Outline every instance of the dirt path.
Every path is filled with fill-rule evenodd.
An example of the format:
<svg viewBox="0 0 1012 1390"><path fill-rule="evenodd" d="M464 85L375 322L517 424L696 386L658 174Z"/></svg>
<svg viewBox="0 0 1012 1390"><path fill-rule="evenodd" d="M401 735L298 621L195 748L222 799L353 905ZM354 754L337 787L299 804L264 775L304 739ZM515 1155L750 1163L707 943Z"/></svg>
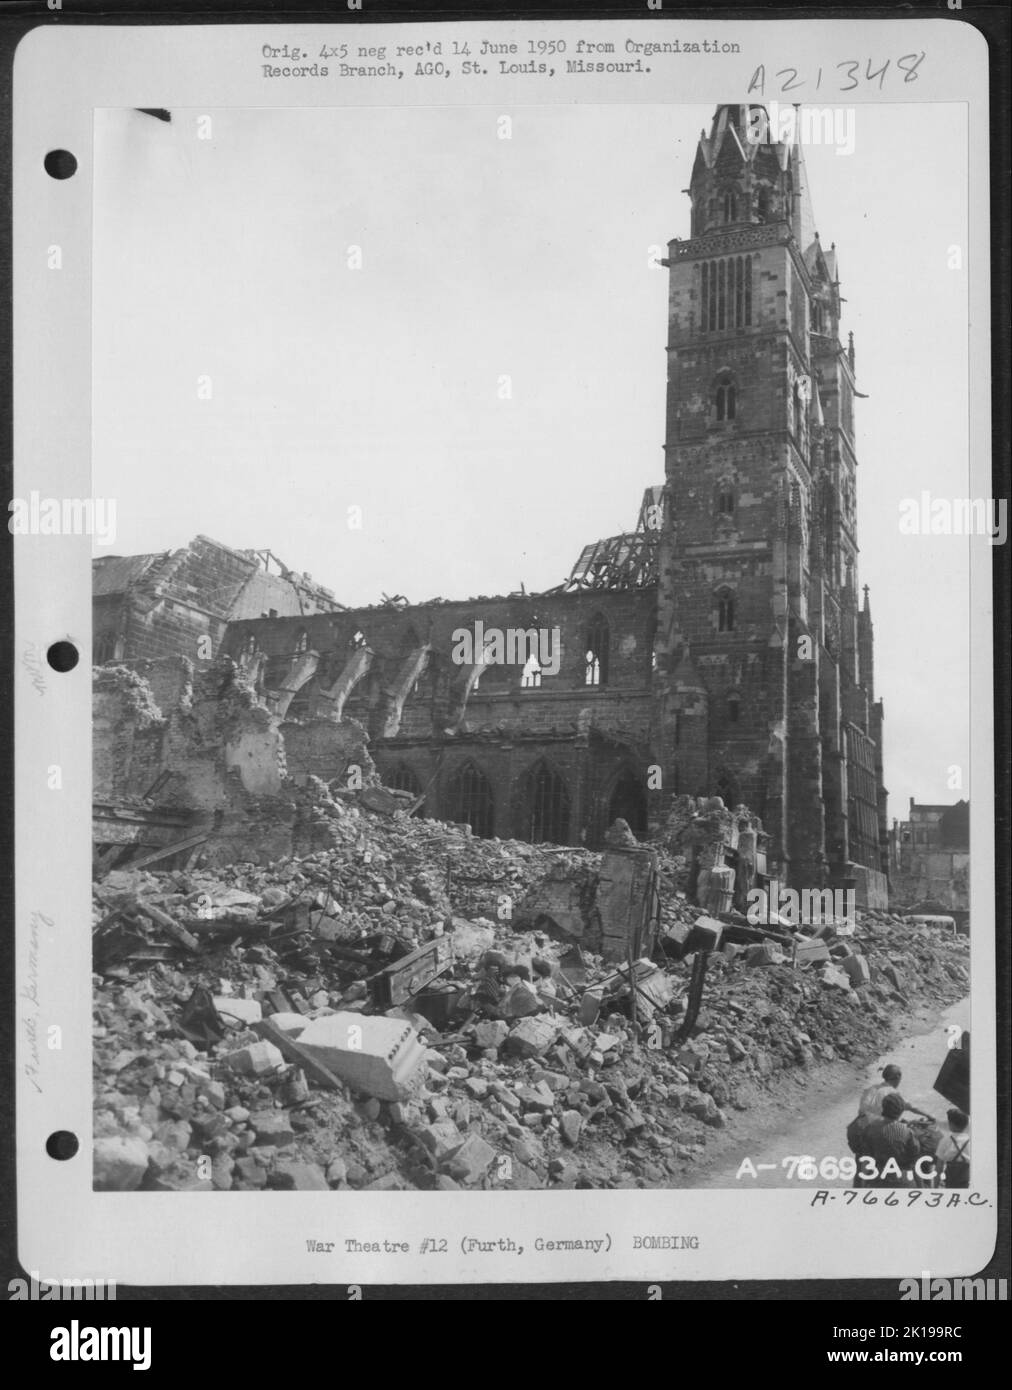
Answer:
<svg viewBox="0 0 1012 1390"><path fill-rule="evenodd" d="M782 1160L791 1155L808 1155L815 1159L850 1156L844 1130L857 1111L857 1099L863 1087L880 1078L881 1067L892 1061L904 1072L900 1090L907 1101L943 1121L949 1104L931 1088L945 1054L947 1024L970 1027L970 1000L966 998L940 1011L919 1010L902 1022L900 1039L867 1067L839 1062L822 1067L812 1074L800 1071L782 1083L777 1094L743 1114L730 1113L728 1127L709 1142L705 1159L692 1171L690 1186L703 1188L784 1187L799 1179L789 1179ZM746 1155L758 1169L758 1176L736 1177ZM818 1178L820 1187L847 1187L847 1180L823 1177Z"/></svg>

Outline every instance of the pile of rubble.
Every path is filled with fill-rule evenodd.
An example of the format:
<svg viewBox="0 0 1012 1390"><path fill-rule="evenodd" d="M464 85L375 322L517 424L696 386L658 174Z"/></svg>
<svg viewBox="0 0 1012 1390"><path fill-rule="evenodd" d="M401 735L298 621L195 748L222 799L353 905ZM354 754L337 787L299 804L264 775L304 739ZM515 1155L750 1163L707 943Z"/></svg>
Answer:
<svg viewBox="0 0 1012 1390"><path fill-rule="evenodd" d="M467 828L408 818L393 800L375 807L316 788L313 814L324 849L269 864L169 872L113 871L95 884L95 1183L102 1190L411 1189L676 1186L689 1183L709 1132L752 1104L784 1074L838 1058L861 1060L883 1046L900 1011L957 1000L968 990L967 941L881 913L862 914L851 937L828 928L756 933L732 920L703 918L684 894L685 862L659 851L660 929L651 958L606 961L594 949L593 920L603 856L586 851L472 838ZM544 906L565 897L572 919L559 921ZM707 953L705 987L692 997L701 950Z"/></svg>

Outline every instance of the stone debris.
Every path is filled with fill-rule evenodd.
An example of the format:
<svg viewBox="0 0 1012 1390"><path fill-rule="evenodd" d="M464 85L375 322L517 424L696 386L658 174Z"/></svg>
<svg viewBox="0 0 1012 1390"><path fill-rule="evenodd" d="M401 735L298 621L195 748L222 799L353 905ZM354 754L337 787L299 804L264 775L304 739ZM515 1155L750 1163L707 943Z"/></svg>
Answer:
<svg viewBox="0 0 1012 1390"><path fill-rule="evenodd" d="M736 913L704 914L686 895L687 860L655 845L661 928L652 957L607 961L594 948L594 904L602 854L472 837L459 827L411 818L385 804L374 811L316 788L309 853L212 869L112 871L94 885L96 925L125 910L131 933L110 952L102 929L96 937L94 1185L102 1191L433 1190L689 1186L709 1136L785 1080L837 1059L861 1061L886 1047L901 1010L939 1008L968 992L967 939L880 912L862 912L851 936L829 929L752 928ZM394 1007L382 1007L374 981L443 936L452 942L452 957ZM705 986L694 1024L685 1030L692 965L707 952Z"/></svg>

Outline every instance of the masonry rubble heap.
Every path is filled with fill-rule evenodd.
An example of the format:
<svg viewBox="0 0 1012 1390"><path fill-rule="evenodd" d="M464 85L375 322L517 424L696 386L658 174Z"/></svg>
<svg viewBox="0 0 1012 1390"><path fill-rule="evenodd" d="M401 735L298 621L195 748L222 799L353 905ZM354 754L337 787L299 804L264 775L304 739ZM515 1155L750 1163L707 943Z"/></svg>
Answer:
<svg viewBox="0 0 1012 1390"><path fill-rule="evenodd" d="M603 856L587 851L472 838L467 828L409 818L392 802L375 812L316 783L309 790L325 847L301 858L180 872L113 871L95 885L95 1181L103 1190L410 1189L675 1186L689 1183L710 1132L755 1103L776 1080L837 1058L862 1059L886 1043L897 1011L948 1003L968 990L967 941L880 913L863 913L853 937L829 929L754 933L732 914L708 918L685 897L686 859L655 849L662 910L652 959L608 961L598 954ZM697 949L710 950L705 994L691 1030L685 1028L690 973Z"/></svg>

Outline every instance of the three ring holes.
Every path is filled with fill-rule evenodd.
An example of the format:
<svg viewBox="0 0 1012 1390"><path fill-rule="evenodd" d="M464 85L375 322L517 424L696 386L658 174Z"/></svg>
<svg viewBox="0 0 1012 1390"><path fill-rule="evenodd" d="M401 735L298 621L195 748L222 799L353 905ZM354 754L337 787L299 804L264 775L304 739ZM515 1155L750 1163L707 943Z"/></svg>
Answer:
<svg viewBox="0 0 1012 1390"><path fill-rule="evenodd" d="M69 151L61 149L49 151L44 158L44 167L47 174L54 179L63 180L72 177L78 168L77 158Z"/></svg>
<svg viewBox="0 0 1012 1390"><path fill-rule="evenodd" d="M71 671L78 664L79 656L76 646L71 641L61 640L50 645L47 651L47 662L53 670L62 673ZM55 1160L64 1161L72 1159L79 1151L79 1140L71 1131L58 1130L49 1135L46 1141L46 1153ZM77 169L77 159L71 152L64 150L54 150L47 153L44 159L44 167L47 174L54 179L63 180L72 177Z"/></svg>

